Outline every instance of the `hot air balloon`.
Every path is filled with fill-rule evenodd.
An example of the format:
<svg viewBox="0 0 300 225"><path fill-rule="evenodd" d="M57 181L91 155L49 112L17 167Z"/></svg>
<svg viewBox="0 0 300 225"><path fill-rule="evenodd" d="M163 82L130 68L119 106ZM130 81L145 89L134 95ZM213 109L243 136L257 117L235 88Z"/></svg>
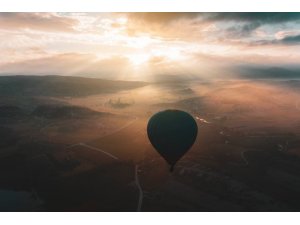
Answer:
<svg viewBox="0 0 300 225"><path fill-rule="evenodd" d="M150 119L148 123L147 129L148 137L153 146L158 152L167 162L170 166L170 171L172 172L176 163L191 147L195 141L197 136L198 129L197 124L192 116L186 112L178 110L166 110L157 113L153 115Z"/></svg>

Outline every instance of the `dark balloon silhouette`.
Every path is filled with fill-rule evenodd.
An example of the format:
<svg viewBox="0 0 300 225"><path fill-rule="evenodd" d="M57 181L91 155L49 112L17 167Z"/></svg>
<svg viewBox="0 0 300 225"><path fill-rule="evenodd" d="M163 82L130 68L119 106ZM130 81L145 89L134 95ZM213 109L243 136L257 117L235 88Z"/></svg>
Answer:
<svg viewBox="0 0 300 225"><path fill-rule="evenodd" d="M152 144L162 157L167 161L170 166L170 171L172 172L175 164L190 148L193 144L196 139L198 130L197 124L194 119L191 115L183 111L177 110L164 110L166 111L159 112L153 115L148 122L147 131L149 139Z"/></svg>

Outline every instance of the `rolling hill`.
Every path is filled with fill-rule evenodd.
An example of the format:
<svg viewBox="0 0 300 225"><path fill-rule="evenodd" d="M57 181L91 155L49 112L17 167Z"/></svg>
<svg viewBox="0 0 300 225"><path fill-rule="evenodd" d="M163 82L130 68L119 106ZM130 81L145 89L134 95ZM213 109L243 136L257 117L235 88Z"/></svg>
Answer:
<svg viewBox="0 0 300 225"><path fill-rule="evenodd" d="M104 93L110 93L141 87L148 84L144 82L130 81L122 81L108 80L93 78L74 77L68 76L30 76L20 75L18 76L0 76L0 95L5 96L58 96L70 96L68 97L77 96L85 96Z"/></svg>

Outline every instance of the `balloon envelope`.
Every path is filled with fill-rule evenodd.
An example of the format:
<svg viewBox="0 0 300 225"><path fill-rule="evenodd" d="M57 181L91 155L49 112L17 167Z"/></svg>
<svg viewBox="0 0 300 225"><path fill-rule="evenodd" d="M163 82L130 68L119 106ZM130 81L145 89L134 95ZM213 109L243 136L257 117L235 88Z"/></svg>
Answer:
<svg viewBox="0 0 300 225"><path fill-rule="evenodd" d="M148 123L147 130L148 136L150 141L154 147L159 153L171 166L171 172L176 162L188 151L193 144L196 139L198 130L197 125L193 117L189 114L183 111L177 110L164 110L166 111L159 112L153 115L150 119Z"/></svg>

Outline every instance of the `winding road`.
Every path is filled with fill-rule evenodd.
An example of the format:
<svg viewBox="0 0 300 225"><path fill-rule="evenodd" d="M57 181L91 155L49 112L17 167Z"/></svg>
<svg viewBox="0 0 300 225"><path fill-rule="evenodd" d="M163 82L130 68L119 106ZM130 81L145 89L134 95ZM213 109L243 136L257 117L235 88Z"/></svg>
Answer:
<svg viewBox="0 0 300 225"><path fill-rule="evenodd" d="M119 158L113 155L112 154L105 151L99 148L85 144L86 143L80 142L82 143L75 144L68 147L66 148L71 148L77 146L83 146L90 149L101 152L102 153L116 160L119 160Z"/></svg>
<svg viewBox="0 0 300 225"><path fill-rule="evenodd" d="M140 212L141 210L142 205L143 197L144 196L142 188L139 181L138 174L138 165L135 165L135 183L138 189L139 195L137 207L136 211ZM89 145L83 142L81 142L69 146L66 148L72 148L76 146L82 146L102 153L116 160L118 160L120 159L116 156L108 152L94 146ZM133 120L123 126L119 128L113 132L103 136L100 138L103 138L121 131L122 130L132 125L138 119L136 116Z"/></svg>
<svg viewBox="0 0 300 225"><path fill-rule="evenodd" d="M246 151L242 151L241 153L241 157L245 163L245 165L249 165L249 163L247 159L244 154Z"/></svg>
<svg viewBox="0 0 300 225"><path fill-rule="evenodd" d="M143 198L143 191L140 184L138 176L138 165L135 165L135 182L137 187L139 191L139 196L137 208L137 212L140 212L141 210Z"/></svg>
<svg viewBox="0 0 300 225"><path fill-rule="evenodd" d="M114 134L121 131L122 130L130 126L137 121L138 117L134 117L133 120L122 126L110 133L102 136L99 138L103 138Z"/></svg>

